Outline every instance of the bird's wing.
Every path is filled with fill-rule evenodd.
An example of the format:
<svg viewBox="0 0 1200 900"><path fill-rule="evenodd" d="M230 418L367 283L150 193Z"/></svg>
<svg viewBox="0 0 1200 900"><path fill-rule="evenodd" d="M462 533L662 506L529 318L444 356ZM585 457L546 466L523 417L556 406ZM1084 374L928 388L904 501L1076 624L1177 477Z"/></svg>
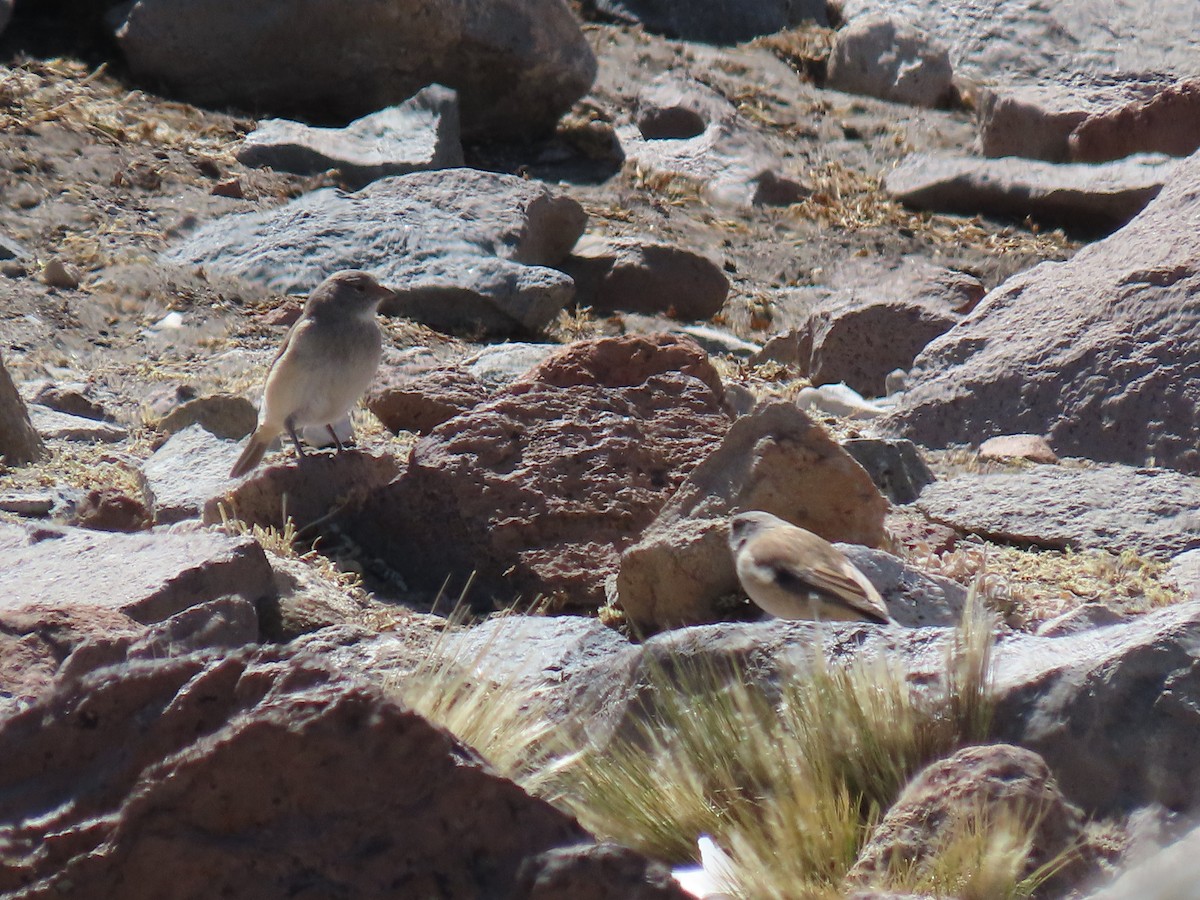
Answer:
<svg viewBox="0 0 1200 900"><path fill-rule="evenodd" d="M825 594L869 619L885 624L891 621L887 608L878 592L866 577L838 551L816 536L791 531L776 535L765 535L753 544L752 553L756 564L773 569L776 573L776 579L783 587L798 587L802 585Z"/></svg>

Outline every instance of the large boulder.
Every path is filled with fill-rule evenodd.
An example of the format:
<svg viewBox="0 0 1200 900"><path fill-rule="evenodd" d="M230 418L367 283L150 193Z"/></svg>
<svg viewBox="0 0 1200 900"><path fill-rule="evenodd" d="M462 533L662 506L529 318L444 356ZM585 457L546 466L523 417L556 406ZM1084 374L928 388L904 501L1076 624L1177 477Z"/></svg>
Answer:
<svg viewBox="0 0 1200 900"><path fill-rule="evenodd" d="M135 77L166 86L173 94L200 105L240 108L305 119L352 119L402 102L432 82L458 90L464 134L518 137L552 128L558 117L591 87L597 63L571 12L563 1L457 0L433 3L422 0L372 0L347 4L338 0L307 0L302 5L274 0L249 5L235 0L140 0L121 7L113 21L116 38Z"/></svg>
<svg viewBox="0 0 1200 900"><path fill-rule="evenodd" d="M0 356L0 456L7 465L18 465L34 461L44 454L45 448L41 438L31 422L25 405Z"/></svg>
<svg viewBox="0 0 1200 900"><path fill-rule="evenodd" d="M1200 324L1200 230L1193 225L1200 212L1200 153L1180 162L1163 192L1127 226L1105 239L1086 247L1065 263L1045 263L1012 278L993 290L963 322L928 346L915 362L910 386L885 427L927 446L944 446L953 442L974 443L997 434L1032 433L1045 435L1059 454L1138 465L1150 463L1200 474L1200 420L1194 415L1200 401Z"/></svg>
<svg viewBox="0 0 1200 900"><path fill-rule="evenodd" d="M866 15L854 20L837 33L829 60L825 88L919 106L934 107L947 101L951 98L953 73L948 52L941 43L903 21L886 15Z"/></svg>
<svg viewBox="0 0 1200 900"><path fill-rule="evenodd" d="M5 758L0 789L7 799L0 816L7 851L0 866L0 892L34 898L71 895L86 898L119 897L135 884L139 895L160 897L431 896L545 897L516 883L539 882L547 851L593 841L571 817L528 795L455 739L374 688L340 678L312 657L293 657L281 650L246 651L222 657L204 655L130 661L68 679L36 705L0 724L0 750ZM658 869L626 863L602 874L597 896L679 898Z"/></svg>
<svg viewBox="0 0 1200 900"><path fill-rule="evenodd" d="M692 469L712 450L730 425L721 403L720 380L705 354L690 340L663 335L586 341L568 347L480 405L437 426L414 446L405 472L372 496L349 527L354 537L398 570L412 586L436 591L450 575L450 592L455 595L474 570L475 595L508 603L517 598L551 597L556 608L594 609L602 603L604 578L615 571L620 552L637 538Z"/></svg>
<svg viewBox="0 0 1200 900"><path fill-rule="evenodd" d="M365 269L399 292L397 298L384 304L382 312L412 317L434 327L480 335L534 331L548 324L573 296L571 278L549 267L557 264L567 255L586 226L586 215L577 202L525 179L464 168L384 178L353 194L327 188L309 193L275 210L232 214L208 223L165 254L165 261L238 276L282 292L302 292L312 289L331 272L347 268Z"/></svg>

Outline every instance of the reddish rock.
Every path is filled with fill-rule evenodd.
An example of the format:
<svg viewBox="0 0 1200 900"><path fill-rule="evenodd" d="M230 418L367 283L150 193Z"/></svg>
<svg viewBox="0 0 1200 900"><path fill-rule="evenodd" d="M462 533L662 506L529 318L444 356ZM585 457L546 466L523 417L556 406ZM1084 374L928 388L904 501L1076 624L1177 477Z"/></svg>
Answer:
<svg viewBox="0 0 1200 900"><path fill-rule="evenodd" d="M434 370L416 377L410 377L406 372L385 373L370 390L366 398L366 406L391 432L408 431L425 434L445 421L480 404L487 399L491 391L482 381L462 367L453 366Z"/></svg>
<svg viewBox="0 0 1200 900"><path fill-rule="evenodd" d="M907 257L898 263L877 259L851 260L832 273L826 288L804 288L781 294L777 300L776 328L785 327L767 343L757 357L795 365L816 384L844 383L866 397L886 394L886 377L893 369L908 369L917 355L928 343L954 326L985 294L982 284L971 275Z"/></svg>
<svg viewBox="0 0 1200 900"><path fill-rule="evenodd" d="M1200 377L1200 303L1200 230L1193 224L1200 215L1200 153L1178 163L1173 178L1147 209L1116 234L1085 247L1067 262L1040 265L1010 279L991 292L963 322L928 346L918 358L896 412L884 420L886 428L931 448L967 442L987 434L1043 433L1059 454L1140 465L1151 463L1200 474Z"/></svg>
<svg viewBox="0 0 1200 900"><path fill-rule="evenodd" d="M1137 153L1157 152L1175 156L1188 156L1200 147L1200 79L1187 79L1161 88L1149 96L1137 99L1118 107L1090 114L1079 123L1070 134L1068 145L1072 159L1084 162L1098 162L1122 158Z"/></svg>
<svg viewBox="0 0 1200 900"><path fill-rule="evenodd" d="M47 383L37 390L33 398L33 402L55 410L77 416L105 421L114 421L112 417L101 403L94 397L94 393L90 385L77 383L61 384Z"/></svg>
<svg viewBox="0 0 1200 900"><path fill-rule="evenodd" d="M615 596L630 622L645 631L723 619L722 597L739 587L727 541L727 518L734 512L753 509L768 511L831 540L879 546L884 539L883 520L888 505L865 470L817 424L792 404L779 401L760 407L734 424L718 448L694 470L640 540L622 554Z"/></svg>
<svg viewBox="0 0 1200 900"><path fill-rule="evenodd" d="M91 673L62 686L33 707L0 724L0 792L7 798L0 816L6 851L0 866L0 892L24 891L21 896L102 898L128 895L130 884L143 897L255 896L458 897L511 896L522 864L551 849L590 839L574 820L497 775L470 749L373 688L341 680L311 658L287 658L283 650L241 651L223 658L197 655L171 660L141 660Z"/></svg>
<svg viewBox="0 0 1200 900"><path fill-rule="evenodd" d="M441 425L414 446L406 472L384 490L375 492L351 527L354 537L398 569L411 586L438 589L449 575L453 594L473 570L478 593L504 602L543 595L568 608L589 609L601 604L603 578L616 570L619 553L634 541L689 473L721 439L730 423L712 386L720 382L704 354L690 341L660 336L582 342L567 349L488 402Z"/></svg>
<svg viewBox="0 0 1200 900"><path fill-rule="evenodd" d="M89 491L77 507L73 524L100 531L133 532L148 529L152 523L152 516L142 500L127 495L113 486Z"/></svg>
<svg viewBox="0 0 1200 900"><path fill-rule="evenodd" d="M1082 853L1084 816L1064 798L1043 758L1028 749L1002 744L965 748L925 768L910 782L875 830L849 875L852 880L874 881L885 877L895 866L907 872L931 863L941 845L968 823L987 816L992 823L1005 814L1035 825L1031 851L1022 874L1027 876L1062 853L1072 851L1071 865L1053 875L1059 889L1075 884L1088 868L1087 852Z"/></svg>
<svg viewBox="0 0 1200 900"><path fill-rule="evenodd" d="M979 457L984 460L1004 460L1019 459L1037 463L1050 464L1058 463L1059 459L1045 439L1041 435L1021 434L998 436L984 441L979 447Z"/></svg>
<svg viewBox="0 0 1200 900"><path fill-rule="evenodd" d="M78 607L114 610L142 623L155 623L190 607L221 596L237 594L251 601L273 594L272 573L262 548L254 539L211 532L115 534L76 528L30 528L0 523L0 611L11 612L49 604L66 609Z"/></svg>
<svg viewBox="0 0 1200 900"><path fill-rule="evenodd" d="M256 426L258 414L254 404L244 397L228 394L214 394L189 400L176 407L157 423L158 429L168 434L175 434L194 424L198 424L213 435L231 440L239 440L250 434Z"/></svg>

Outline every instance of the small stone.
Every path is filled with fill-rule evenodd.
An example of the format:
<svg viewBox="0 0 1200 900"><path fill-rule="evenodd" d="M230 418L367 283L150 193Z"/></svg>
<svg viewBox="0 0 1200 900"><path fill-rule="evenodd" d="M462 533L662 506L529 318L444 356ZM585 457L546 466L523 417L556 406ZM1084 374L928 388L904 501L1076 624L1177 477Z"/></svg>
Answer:
<svg viewBox="0 0 1200 900"><path fill-rule="evenodd" d="M979 457L983 460L1009 460L1016 459L1045 464L1057 464L1059 459L1043 436L1029 434L996 436L980 444Z"/></svg>
<svg viewBox="0 0 1200 900"><path fill-rule="evenodd" d="M60 412L36 404L29 406L29 417L35 428L43 437L85 442L115 443L128 438L128 430L117 425Z"/></svg>
<svg viewBox="0 0 1200 900"><path fill-rule="evenodd" d="M135 532L150 528L152 518L146 506L140 499L128 496L117 488L107 487L90 491L80 503L76 511L74 525L99 531L120 532Z"/></svg>
<svg viewBox="0 0 1200 900"><path fill-rule="evenodd" d="M243 185L240 177L236 176L216 183L212 186L210 193L215 196L220 196L235 199L245 199L245 195Z"/></svg>
<svg viewBox="0 0 1200 900"><path fill-rule="evenodd" d="M250 434L257 425L257 410L251 402L243 397L230 394L214 394L189 400L176 407L157 423L158 429L169 434L177 433L196 423L212 434L228 440L239 440Z"/></svg>
<svg viewBox="0 0 1200 900"><path fill-rule="evenodd" d="M52 259L45 265L41 276L44 283L51 287L61 289L77 289L80 283L80 276L74 268L57 259Z"/></svg>

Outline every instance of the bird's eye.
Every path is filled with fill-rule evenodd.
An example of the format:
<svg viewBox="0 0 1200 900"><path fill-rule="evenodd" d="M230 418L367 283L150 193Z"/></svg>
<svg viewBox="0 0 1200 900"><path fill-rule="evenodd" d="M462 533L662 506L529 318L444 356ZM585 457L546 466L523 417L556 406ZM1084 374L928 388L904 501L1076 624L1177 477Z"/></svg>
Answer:
<svg viewBox="0 0 1200 900"><path fill-rule="evenodd" d="M365 285L361 282L355 283L355 290L361 294L365 289Z"/></svg>

